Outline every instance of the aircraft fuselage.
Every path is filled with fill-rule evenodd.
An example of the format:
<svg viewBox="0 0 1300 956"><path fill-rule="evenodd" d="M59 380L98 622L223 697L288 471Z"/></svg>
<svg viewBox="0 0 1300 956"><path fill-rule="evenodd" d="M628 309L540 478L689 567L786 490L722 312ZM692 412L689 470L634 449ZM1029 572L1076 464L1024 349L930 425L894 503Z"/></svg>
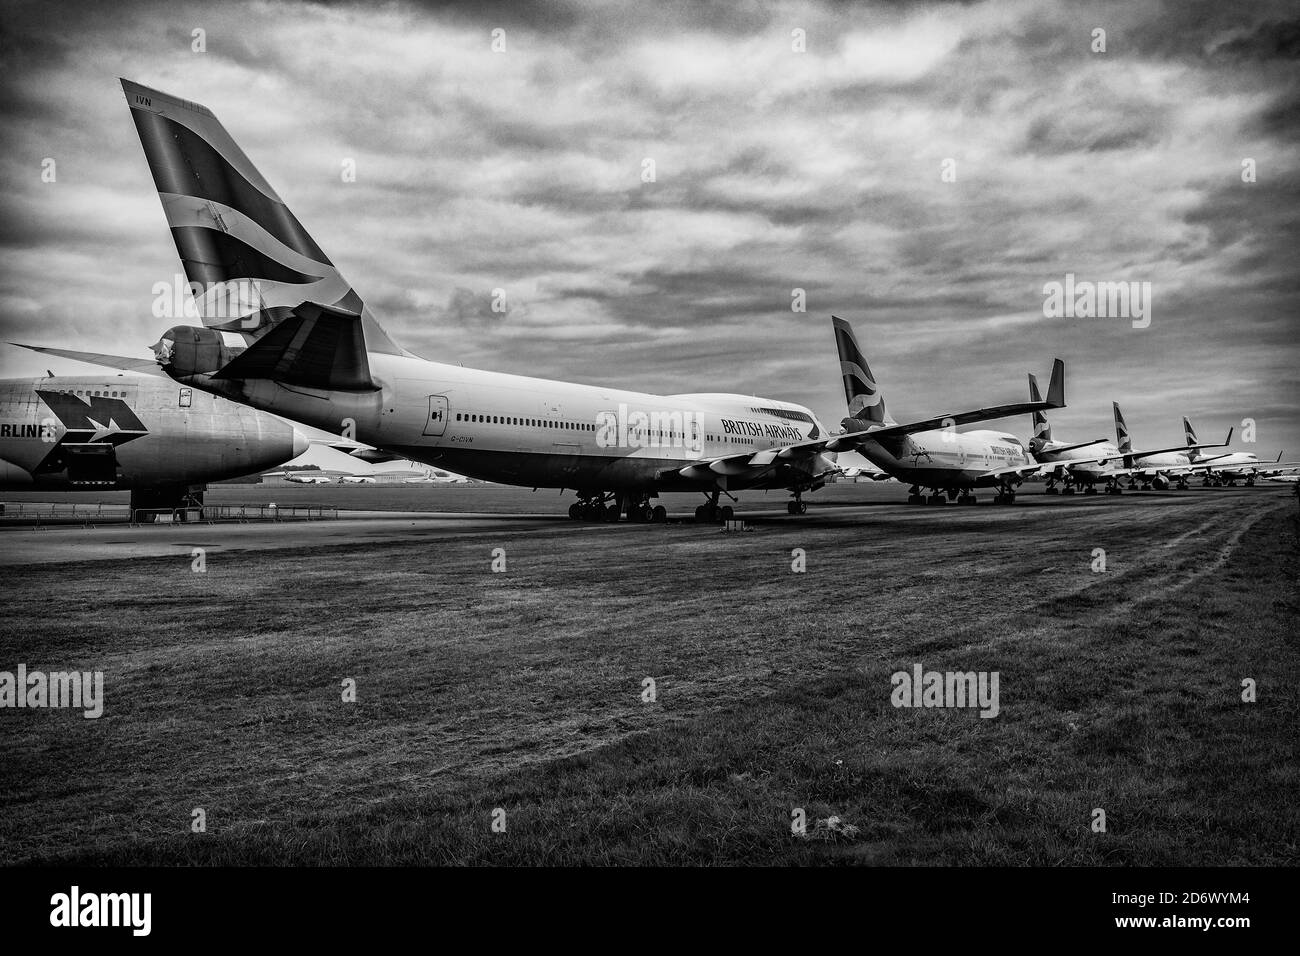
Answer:
<svg viewBox="0 0 1300 956"><path fill-rule="evenodd" d="M526 486L617 491L622 489L701 490L701 481L676 474L683 467L700 460L779 447L827 433L805 406L749 396L722 394L659 395L486 371L426 361L412 356L369 352L370 373L379 390L349 392L288 386L266 379L227 380L208 375L181 376L178 380L394 453L480 480ZM787 487L794 466L779 460L760 473L706 475L710 485L727 488ZM810 468L809 475L834 467L832 454Z"/></svg>

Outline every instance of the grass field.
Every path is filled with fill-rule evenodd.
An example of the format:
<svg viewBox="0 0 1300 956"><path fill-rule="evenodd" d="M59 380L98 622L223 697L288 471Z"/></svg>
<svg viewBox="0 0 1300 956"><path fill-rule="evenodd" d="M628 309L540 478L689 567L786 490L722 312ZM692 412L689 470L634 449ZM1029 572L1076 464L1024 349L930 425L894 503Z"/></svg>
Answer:
<svg viewBox="0 0 1300 956"><path fill-rule="evenodd" d="M773 519L742 535L698 527L543 524L509 539L479 532L284 551L225 552L198 575L184 556L8 569L0 625L0 668L104 670L105 716L91 721L72 711L0 710L0 858L5 862L162 863L455 863L1296 864L1299 700L1296 503L1281 489L1240 489L998 508L828 507L805 520ZM919 663L927 669L999 671L1002 709L994 720L970 710L893 708L890 675ZM808 835L790 832L794 807L807 812ZM1257 681L1258 702L1241 702L1241 679ZM207 833L191 833L193 809L206 810ZM493 547L508 555L504 573L489 570ZM357 703L340 700L345 678L357 681ZM1090 829L1094 807L1106 810L1106 833ZM806 552L806 573L791 572L794 548ZM642 701L644 678L656 680L657 700ZM1106 549L1106 572L1094 572L1094 548ZM505 833L490 828L496 809L505 810ZM850 829L816 828L833 815Z"/></svg>

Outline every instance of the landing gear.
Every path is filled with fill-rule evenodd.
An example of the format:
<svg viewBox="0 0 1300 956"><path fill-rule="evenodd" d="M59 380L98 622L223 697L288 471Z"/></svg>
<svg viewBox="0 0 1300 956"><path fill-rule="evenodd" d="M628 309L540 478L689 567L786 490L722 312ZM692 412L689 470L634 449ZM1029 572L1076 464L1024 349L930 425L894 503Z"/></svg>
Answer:
<svg viewBox="0 0 1300 956"><path fill-rule="evenodd" d="M695 519L697 523L715 523L720 521L725 522L733 519L735 515L735 509L730 505L719 506L721 491L714 491L709 494L710 499L708 503L698 506L695 513Z"/></svg>
<svg viewBox="0 0 1300 956"><path fill-rule="evenodd" d="M1244 485L1247 487L1254 487L1256 479L1253 474L1245 480Z"/></svg>
<svg viewBox="0 0 1300 956"><path fill-rule="evenodd" d="M921 488L917 485L913 485L909 489L907 504L923 504L926 498L921 494Z"/></svg>
<svg viewBox="0 0 1300 956"><path fill-rule="evenodd" d="M1088 484L1083 490L1083 494L1088 495L1095 495L1098 493L1095 485Z"/></svg>
<svg viewBox="0 0 1300 956"><path fill-rule="evenodd" d="M618 522L625 514L628 522L641 523L667 523L667 511L663 506L650 506L650 494L638 492L611 493L601 492L579 492L579 500L570 505L568 512L570 519L593 522Z"/></svg>
<svg viewBox="0 0 1300 956"><path fill-rule="evenodd" d="M930 505L947 505L947 498L942 494L937 491L926 498L926 503Z"/></svg>
<svg viewBox="0 0 1300 956"><path fill-rule="evenodd" d="M1072 486L1066 486L1063 490L1063 495L1073 495L1076 493L1076 489Z"/></svg>
<svg viewBox="0 0 1300 956"><path fill-rule="evenodd" d="M968 489L963 489L956 500L959 505L973 506L977 504L977 499Z"/></svg>
<svg viewBox="0 0 1300 956"><path fill-rule="evenodd" d="M1003 484L998 486L998 494L994 497L993 501L995 505L1009 505L1014 504L1016 496L1015 487L1010 484Z"/></svg>

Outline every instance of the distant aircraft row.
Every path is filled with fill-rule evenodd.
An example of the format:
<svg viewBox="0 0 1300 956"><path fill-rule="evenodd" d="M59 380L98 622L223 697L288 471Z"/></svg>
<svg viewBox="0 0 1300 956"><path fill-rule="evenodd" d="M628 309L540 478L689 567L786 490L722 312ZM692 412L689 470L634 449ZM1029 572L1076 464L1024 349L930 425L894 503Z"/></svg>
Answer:
<svg viewBox="0 0 1300 956"><path fill-rule="evenodd" d="M996 488L995 503L1012 504L1019 484L1051 465L1053 486L1117 489L1120 477L1157 484L1210 465L1200 444L1135 452L1123 432L1117 445L1053 442L1044 413L1064 406L1064 363L1055 360L1045 400L1033 388L1029 400L956 412L902 424L891 418L849 323L832 318L849 413L834 434L803 404L739 394L703 393L661 395L492 372L425 360L398 346L209 109L123 79L122 86L203 324L168 328L153 346L154 361L36 346L38 351L171 379L169 386L92 381L60 382L76 399L57 399L69 418L46 423L32 393L53 410L37 382L14 387L12 418L23 447L4 451L6 481L76 483L87 475L152 482L173 497L206 467L209 478L268 468L298 452L299 437L285 419L353 439L381 456L400 457L482 481L575 491L570 517L589 520L665 521L666 509L655 501L663 491L696 491L704 498L695 515L703 521L731 518L737 491L785 489L791 515L807 511L803 496L840 473L837 453L857 450L887 474L911 484L910 501L974 500L973 488ZM133 388L163 420L180 420L185 441L144 444L145 429L127 401L111 394ZM1028 446L1007 432L955 428L1024 414L1035 415L1036 433ZM133 445L170 460L176 471L165 476L135 466ZM211 440L216 458L195 469L191 445ZM238 418L238 428L216 419L218 412Z"/></svg>
<svg viewBox="0 0 1300 956"><path fill-rule="evenodd" d="M266 478L278 477L290 483L319 485L337 482L341 484L374 484L381 479L386 483L423 484L469 484L471 479L435 469L407 475L395 474L374 475L346 474L331 475L323 471L312 470L280 471L264 472L261 477Z"/></svg>

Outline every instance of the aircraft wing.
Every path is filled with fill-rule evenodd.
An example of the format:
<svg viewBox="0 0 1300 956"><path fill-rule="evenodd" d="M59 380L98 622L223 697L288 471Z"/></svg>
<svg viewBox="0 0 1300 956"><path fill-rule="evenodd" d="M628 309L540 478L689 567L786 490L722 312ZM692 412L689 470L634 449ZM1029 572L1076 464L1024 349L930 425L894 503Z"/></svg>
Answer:
<svg viewBox="0 0 1300 956"><path fill-rule="evenodd" d="M1283 462L1279 460L1274 462L1259 462L1244 464L1221 463L1217 465L1212 463L1200 464L1191 466L1191 470L1198 472L1209 472L1221 469L1243 472L1254 472L1279 470L1300 467L1300 462Z"/></svg>
<svg viewBox="0 0 1300 956"><path fill-rule="evenodd" d="M165 378L169 378L154 359L141 359L105 354L27 345L19 343L9 343L15 346L38 352L79 361L93 365Z"/></svg>
<svg viewBox="0 0 1300 956"><path fill-rule="evenodd" d="M1050 453L1059 453L1063 452L1091 446L1105 442L1105 438L1100 438L1089 441L1054 447L1050 449Z"/></svg>
<svg viewBox="0 0 1300 956"><path fill-rule="evenodd" d="M1064 362L1058 358L1054 362L1046 400L1021 402L987 407L968 411L951 413L905 424L893 424L875 428L866 433L872 440L887 439L917 432L941 429L1065 407L1064 394ZM837 437L841 441L864 433L852 433Z"/></svg>
<svg viewBox="0 0 1300 956"><path fill-rule="evenodd" d="M661 472L661 478L675 474L693 480L713 482L722 477L733 477L756 478L781 464L802 460L810 461L829 449L832 443L847 436L833 436L826 438L810 439L779 447L697 460L677 469ZM835 471L834 467L827 462L826 472Z"/></svg>
<svg viewBox="0 0 1300 956"><path fill-rule="evenodd" d="M981 475L980 478L999 478L1007 476L1018 476L1026 479L1047 467L1040 463L1031 463L1024 465L1006 467L992 470Z"/></svg>
<svg viewBox="0 0 1300 956"><path fill-rule="evenodd" d="M1230 427L1224 441L1220 443L1198 443L1186 444L1156 449L1133 450L1130 453L1135 459L1157 454L1212 448L1221 448L1226 447L1230 444L1234 428Z"/></svg>

